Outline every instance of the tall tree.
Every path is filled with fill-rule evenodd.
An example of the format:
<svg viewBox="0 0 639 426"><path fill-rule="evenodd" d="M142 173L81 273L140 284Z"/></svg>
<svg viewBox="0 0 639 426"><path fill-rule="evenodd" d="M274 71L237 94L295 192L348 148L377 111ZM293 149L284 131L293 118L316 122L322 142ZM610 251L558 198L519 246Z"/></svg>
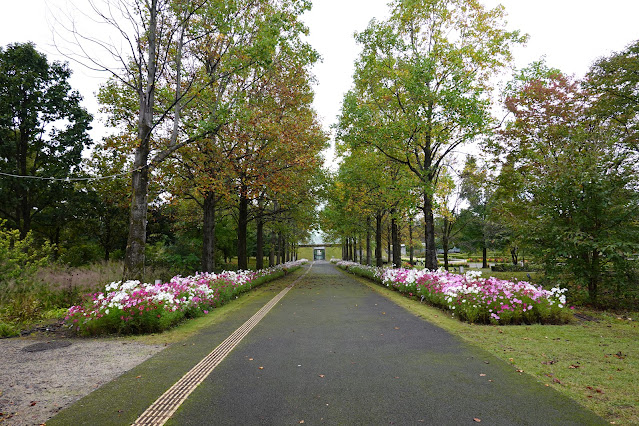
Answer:
<svg viewBox="0 0 639 426"><path fill-rule="evenodd" d="M434 206L433 196L439 174L444 163L458 147L488 132L491 124L490 111L490 78L511 60L511 45L526 40L516 31L511 32L504 29L504 7L487 10L476 0L440 0L423 2L396 0L391 3L392 13L387 22L372 22L364 32L357 35L357 40L364 48L356 67L355 86L345 103L360 116L365 117L378 129L377 135L368 141L389 158L403 165L413 172L419 180L423 201L422 210L425 218L426 268L437 268L433 212Z"/></svg>
<svg viewBox="0 0 639 426"><path fill-rule="evenodd" d="M459 212L464 226L462 239L474 249L482 249L482 268L488 268L487 253L488 249L500 248L508 231L506 227L499 221L497 216L494 212L494 203L495 185L489 169L486 165L479 165L477 157L469 156L466 160L461 176L461 195L468 203L468 207L463 213Z"/></svg>
<svg viewBox="0 0 639 426"><path fill-rule="evenodd" d="M521 75L506 99L507 105L513 117L501 135L501 153L505 159L500 176L500 207L522 239L527 240L535 255L543 261L549 274L556 273L558 268L588 289L590 301L597 304L605 269L617 271L639 247L639 228L637 220L639 216L639 180L635 169L637 157L629 150L620 150L617 132L591 113L589 99L578 83L558 72L538 63ZM622 273L614 277L617 282L627 280Z"/></svg>
<svg viewBox="0 0 639 426"><path fill-rule="evenodd" d="M46 56L36 51L32 43L10 45L4 49L0 49L0 171L3 175L0 181L0 196L3 201L0 207L0 216L9 220L9 226L18 228L23 239L40 219L50 215L58 225L64 222L61 217L65 199L69 199L74 189L68 178L79 172L82 151L91 144L88 132L92 117L80 104L81 98L78 92L71 89L69 81L71 73L67 65L59 62L49 63Z"/></svg>

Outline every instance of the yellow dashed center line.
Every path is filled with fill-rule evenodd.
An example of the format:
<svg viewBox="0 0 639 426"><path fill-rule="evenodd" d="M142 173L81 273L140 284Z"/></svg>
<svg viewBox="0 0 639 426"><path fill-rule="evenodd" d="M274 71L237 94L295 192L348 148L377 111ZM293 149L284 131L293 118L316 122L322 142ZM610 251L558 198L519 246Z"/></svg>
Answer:
<svg viewBox="0 0 639 426"><path fill-rule="evenodd" d="M206 378L213 370L240 342L293 287L299 281L309 272L313 265L312 263L305 273L284 289L272 299L195 366L181 378L149 407L132 425L148 425L161 426L169 419L186 399Z"/></svg>

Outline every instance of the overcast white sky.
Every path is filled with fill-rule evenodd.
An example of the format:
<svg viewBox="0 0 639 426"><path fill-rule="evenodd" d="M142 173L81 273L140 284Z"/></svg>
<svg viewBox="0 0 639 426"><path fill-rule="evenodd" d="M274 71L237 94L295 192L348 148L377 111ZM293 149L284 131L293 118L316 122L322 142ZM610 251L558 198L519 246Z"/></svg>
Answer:
<svg viewBox="0 0 639 426"><path fill-rule="evenodd" d="M639 37L637 22L639 15L639 0L482 0L486 6L493 7L500 3L504 5L508 14L509 27L530 34L531 38L526 48L517 48L515 53L517 66L522 67L545 54L548 64L580 78L596 58L621 50ZM372 18L384 19L388 15L387 0L313 0L313 10L304 15L304 20L310 28L311 33L309 41L322 56L324 61L314 69L317 79L315 107L326 129L332 124L338 114L343 93L350 88L354 62L360 50L353 38L354 31L363 31ZM56 5L60 0L0 0L0 46L15 42L34 41L38 49L48 54L49 59L61 59L51 45L52 37L46 15L47 4ZM94 96L100 81L74 63L70 65L76 72L71 84L85 96L85 104L93 114L98 110ZM101 126L95 125L94 137L100 137Z"/></svg>

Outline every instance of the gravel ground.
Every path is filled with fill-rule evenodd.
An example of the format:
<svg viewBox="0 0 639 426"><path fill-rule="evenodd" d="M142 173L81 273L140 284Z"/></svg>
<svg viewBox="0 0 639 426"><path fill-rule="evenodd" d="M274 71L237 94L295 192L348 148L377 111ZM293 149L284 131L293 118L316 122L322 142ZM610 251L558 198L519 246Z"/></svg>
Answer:
<svg viewBox="0 0 639 426"><path fill-rule="evenodd" d="M146 345L113 338L103 339L91 339L69 338L57 336L38 335L27 337L0 339L0 425L42 425L60 410L139 364L164 348L158 345Z"/></svg>

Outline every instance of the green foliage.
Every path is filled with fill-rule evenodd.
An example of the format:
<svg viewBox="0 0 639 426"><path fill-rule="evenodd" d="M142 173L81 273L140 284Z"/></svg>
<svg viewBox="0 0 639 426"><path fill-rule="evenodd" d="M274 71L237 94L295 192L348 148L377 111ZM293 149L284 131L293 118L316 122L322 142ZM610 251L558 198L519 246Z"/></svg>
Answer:
<svg viewBox="0 0 639 426"><path fill-rule="evenodd" d="M456 148L490 131L491 122L489 93L491 77L511 61L511 46L526 40L516 31L505 31L504 26L505 15L502 6L488 11L477 0L439 0L424 2L398 0L391 3L391 18L383 22L372 21L366 30L355 36L364 49L356 65L353 89L345 96L340 121L341 132L337 137L348 143L350 148L369 145L414 175L419 183L413 190L423 198L422 210L425 218L426 266L436 268L433 210L437 202L433 199L442 170Z"/></svg>
<svg viewBox="0 0 639 426"><path fill-rule="evenodd" d="M534 256L544 264L549 278L561 279L575 287L582 286L588 289L590 303L597 303L601 284L610 285L603 277L609 275L621 283L628 284L629 261L639 250L639 181L636 168L636 154L620 146L616 129L592 114L587 97L577 83L560 74L551 74L547 78L527 81L520 86L520 91L506 98L506 104L514 117L502 134L502 156L505 160L499 179L500 210L520 239L524 240Z"/></svg>
<svg viewBox="0 0 639 426"><path fill-rule="evenodd" d="M33 227L53 238L74 208L77 197L72 184L64 179L77 172L83 149L90 145L90 140L87 132L92 118L80 104L81 98L78 92L72 90L68 82L71 73L67 65L57 62L49 63L44 55L36 51L32 43L10 45L4 49L0 48L0 171L14 176L4 176L0 182L0 217L7 220L9 226L19 229L22 239ZM53 181L45 178L57 178Z"/></svg>
<svg viewBox="0 0 639 426"><path fill-rule="evenodd" d="M522 265L504 264L496 264L491 267L491 271L496 272L529 272L538 271L542 269L537 266L527 264L523 266Z"/></svg>
<svg viewBox="0 0 639 426"><path fill-rule="evenodd" d="M49 262L52 251L51 246L47 243L40 247L35 242L31 233L27 233L24 239L19 239L20 231L6 228L6 222L0 220L0 309L4 310L4 315L10 318L21 320L36 316L43 304L36 295L37 286L35 276L37 269Z"/></svg>
<svg viewBox="0 0 639 426"><path fill-rule="evenodd" d="M14 325L10 324L0 321L0 338L12 337L17 336L19 335L19 331Z"/></svg>
<svg viewBox="0 0 639 426"><path fill-rule="evenodd" d="M619 138L628 148L638 151L639 147L639 39L630 44L624 51L614 53L610 56L601 58L594 63L586 77L585 84L592 95L594 100L593 111L597 116L604 120L608 120L615 124Z"/></svg>

